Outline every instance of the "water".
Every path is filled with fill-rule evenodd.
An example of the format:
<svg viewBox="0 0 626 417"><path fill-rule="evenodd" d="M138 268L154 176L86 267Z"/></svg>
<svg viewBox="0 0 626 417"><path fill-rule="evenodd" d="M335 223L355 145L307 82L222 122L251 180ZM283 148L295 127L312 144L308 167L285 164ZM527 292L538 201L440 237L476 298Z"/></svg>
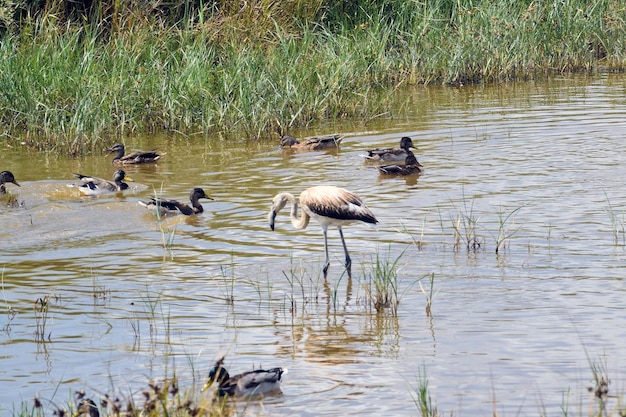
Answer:
<svg viewBox="0 0 626 417"><path fill-rule="evenodd" d="M277 150L278 138L267 142L151 136L126 139L127 149L158 149L166 154L158 165L126 168L135 181L124 195L84 198L69 186L73 172L109 177L114 170L103 154L75 161L3 146L4 168L13 172L22 187L6 186L25 206L0 210L1 255L0 410L9 415L13 405L39 397L52 415L49 401L66 405L72 390L84 390L93 398L115 391L127 397L145 388L148 381L176 373L182 389L199 390L213 362L223 354L231 374L257 367L288 367L281 396L246 405L248 413L266 415L417 415L414 397L422 380L439 411L447 415L539 415L586 414L592 399L586 388L594 386L592 367L603 369L610 380L609 393L622 399L624 390L624 252L626 77L614 75L557 78L544 82L461 88L419 88L399 93L394 116L364 124L337 123L289 133L299 136L340 132L347 135L339 151L288 154ZM353 280L343 275L343 254L336 230L329 231L331 262L328 282L322 280L323 240L318 224L301 231L292 229L286 209L278 216L274 233L266 223L272 195L285 190L297 194L306 187L322 183L340 185L359 194L381 222L374 228L355 224L344 229L353 262ZM413 138L426 173L417 178L385 178L361 158L367 148L395 145L404 134ZM215 201L203 201L205 214L191 218L169 218L160 223L136 203L156 193L183 200L194 186L202 186ZM377 256L386 264L398 260L399 315L373 311L366 286ZM495 255L496 240L503 220L508 244ZM478 247L469 251L464 244L474 225ZM431 317L426 313L426 296L434 275ZM455 226L464 237L455 242Z"/></svg>

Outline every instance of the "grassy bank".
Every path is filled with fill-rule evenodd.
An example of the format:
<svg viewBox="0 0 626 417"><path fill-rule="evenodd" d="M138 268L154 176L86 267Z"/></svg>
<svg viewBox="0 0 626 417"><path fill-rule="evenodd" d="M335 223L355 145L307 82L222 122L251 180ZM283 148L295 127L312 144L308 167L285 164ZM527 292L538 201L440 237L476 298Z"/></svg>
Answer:
<svg viewBox="0 0 626 417"><path fill-rule="evenodd" d="M18 136L32 147L76 155L99 149L113 137L148 131L177 131L188 135L220 132L240 138L267 137L277 131L323 119L350 118L367 120L388 111L395 89L405 85L426 84L462 85L467 83L523 80L561 72L623 69L626 65L626 9L620 0L565 0L556 2L436 0L432 2L368 0L352 7L311 2L306 10L298 1L271 2L256 0L241 10L221 7L186 9L176 21L128 7L101 19L69 19L53 8L31 16L21 16L18 27L5 31L0 49L0 116L6 141Z"/></svg>

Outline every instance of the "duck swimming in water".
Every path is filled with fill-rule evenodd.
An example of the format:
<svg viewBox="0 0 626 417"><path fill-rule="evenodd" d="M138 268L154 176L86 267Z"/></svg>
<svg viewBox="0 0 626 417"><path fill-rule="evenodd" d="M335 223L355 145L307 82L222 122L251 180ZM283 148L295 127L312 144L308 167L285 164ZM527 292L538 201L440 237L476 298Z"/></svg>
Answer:
<svg viewBox="0 0 626 417"><path fill-rule="evenodd" d="M395 175L404 176L417 174L422 173L422 169L423 165L419 163L413 153L409 151L409 155L406 157L404 165L395 164L379 166L378 168L380 173L384 175Z"/></svg>
<svg viewBox="0 0 626 417"><path fill-rule="evenodd" d="M120 143L113 145L113 147L105 150L109 153L116 152L116 155L112 161L112 165L122 165L139 164L154 163L162 156L154 150L148 151L139 151L135 152L125 155L125 146Z"/></svg>
<svg viewBox="0 0 626 417"><path fill-rule="evenodd" d="M78 187L82 195L98 195L106 193L111 193L125 190L129 188L128 184L123 181L135 181L131 178L126 176L125 172L122 170L115 170L113 177L113 181L111 181L100 178L88 176L76 173L74 176L80 179L83 184Z"/></svg>
<svg viewBox="0 0 626 417"><path fill-rule="evenodd" d="M413 144L412 139L406 136L401 138L399 148L379 148L367 151L368 153L365 157L368 161L381 162L404 162L410 152L410 148L416 148Z"/></svg>
<svg viewBox="0 0 626 417"><path fill-rule="evenodd" d="M18 186L19 187L20 186L15 179L13 174L9 171L4 171L0 172L0 195L2 195L6 194L6 190L5 183L12 183Z"/></svg>
<svg viewBox="0 0 626 417"><path fill-rule="evenodd" d="M305 138L303 142L298 141L295 137L288 135L282 137L280 145L282 149L305 150L312 151L337 148L341 142L343 138L340 134L332 134L330 135L320 136L316 136Z"/></svg>
<svg viewBox="0 0 626 417"><path fill-rule="evenodd" d="M176 214L190 215L202 213L204 211L203 206L199 203L199 199L202 198L213 200L212 198L206 195L205 191L201 188L194 188L190 194L190 198L191 206L176 200L168 199L157 197L151 197L150 201L147 202L139 201L139 204L153 211L157 212L161 215Z"/></svg>
<svg viewBox="0 0 626 417"><path fill-rule="evenodd" d="M210 369L208 379L201 391L207 390L216 381L218 385L217 392L219 396L234 396L238 397L247 396L259 396L280 393L280 385L283 373L287 373L287 369L278 367L266 370L258 369L239 374L231 377L223 365L224 357L216 362L214 366Z"/></svg>

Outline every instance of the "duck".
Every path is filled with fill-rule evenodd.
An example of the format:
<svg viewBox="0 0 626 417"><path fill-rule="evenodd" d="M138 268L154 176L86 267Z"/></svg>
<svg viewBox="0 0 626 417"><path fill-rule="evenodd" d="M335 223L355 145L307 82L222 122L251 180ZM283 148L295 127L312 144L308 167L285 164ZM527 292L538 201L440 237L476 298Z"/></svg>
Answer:
<svg viewBox="0 0 626 417"><path fill-rule="evenodd" d="M401 162L405 160L410 152L410 148L416 148L413 144L412 139L407 136L401 138L399 148L379 148L366 151L369 153L364 157L370 161L393 162Z"/></svg>
<svg viewBox="0 0 626 417"><path fill-rule="evenodd" d="M199 199L202 198L213 200L213 198L209 197L202 188L193 188L190 195L191 206L176 200L168 199L157 197L151 197L149 202L139 201L139 204L161 215L174 214L192 215L201 213L204 211L203 206L199 203Z"/></svg>
<svg viewBox="0 0 626 417"><path fill-rule="evenodd" d="M203 386L202 391L206 391L214 382L218 383L217 394L222 397L227 396L237 397L256 396L261 396L281 392L280 387L282 379L282 375L287 373L287 369L279 367L265 370L258 369L235 375L231 377L228 372L223 366L224 358L220 358L210 370L206 384Z"/></svg>
<svg viewBox="0 0 626 417"><path fill-rule="evenodd" d="M18 186L19 187L21 187L19 183L17 183L13 174L9 171L3 171L1 172L0 173L0 195L2 195L6 194L6 190L5 183L12 183Z"/></svg>
<svg viewBox="0 0 626 417"><path fill-rule="evenodd" d="M120 143L116 143L113 147L106 149L109 154L115 152L117 153L112 162L113 165L123 165L138 164L153 163L157 161L161 156L161 155L154 150L148 151L139 151L135 152L125 155L125 146Z"/></svg>
<svg viewBox="0 0 626 417"><path fill-rule="evenodd" d="M414 154L410 151L408 151L408 155L405 159L405 164L401 165L395 164L379 166L378 168L380 173L384 175L397 175L402 176L418 174L422 173L422 169L423 165L418 162Z"/></svg>
<svg viewBox="0 0 626 417"><path fill-rule="evenodd" d="M303 142L298 141L294 136L286 135L281 138L280 147L284 149L303 150L309 150L313 151L337 148L343 139L342 135L336 134L330 134L330 135L306 137Z"/></svg>
<svg viewBox="0 0 626 417"><path fill-rule="evenodd" d="M113 181L106 180L101 178L93 177L75 173L74 176L81 180L83 184L78 187L82 195L99 195L104 193L108 193L122 191L129 188L128 184L123 181L135 181L131 178L126 176L125 172L122 170L115 170L113 177Z"/></svg>

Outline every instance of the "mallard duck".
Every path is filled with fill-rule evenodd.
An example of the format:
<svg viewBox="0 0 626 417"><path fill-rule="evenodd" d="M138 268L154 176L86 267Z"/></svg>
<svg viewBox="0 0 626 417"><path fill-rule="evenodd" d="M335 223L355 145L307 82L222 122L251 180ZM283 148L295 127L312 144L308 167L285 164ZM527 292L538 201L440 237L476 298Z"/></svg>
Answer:
<svg viewBox="0 0 626 417"><path fill-rule="evenodd" d="M399 175L404 176L409 175L418 174L422 172L422 166L417 160L413 153L409 151L408 155L405 159L405 165L398 165L396 164L379 166L378 168L380 173L386 175Z"/></svg>
<svg viewBox="0 0 626 417"><path fill-rule="evenodd" d="M154 211L158 211L160 215L175 214L191 215L201 213L204 211L203 206L199 203L199 199L202 198L213 200L212 198L206 195L205 191L201 188L194 188L190 194L191 207L188 205L180 202L176 200L166 199L158 197L151 197L151 200L147 202L139 201L139 204L144 206L149 209Z"/></svg>
<svg viewBox="0 0 626 417"><path fill-rule="evenodd" d="M367 151L368 153L365 158L372 161L401 162L405 160L410 152L409 148L415 148L411 138L406 136L401 138L399 148L385 148L379 149L379 148Z"/></svg>
<svg viewBox="0 0 626 417"><path fill-rule="evenodd" d="M340 134L332 134L331 135L307 137L303 142L298 141L295 137L288 135L282 137L281 140L280 147L284 149L305 150L320 150L337 148L341 142L343 138Z"/></svg>
<svg viewBox="0 0 626 417"><path fill-rule="evenodd" d="M85 416L83 417L100 417L100 413L96 404L92 399L81 399L77 405L76 410L73 417Z"/></svg>
<svg viewBox="0 0 626 417"><path fill-rule="evenodd" d="M112 148L106 149L109 154L113 152L118 152L112 161L113 165L122 165L137 164L154 163L162 156L154 150L148 151L139 151L135 152L125 155L125 147L122 143L117 143Z"/></svg>
<svg viewBox="0 0 626 417"><path fill-rule="evenodd" d="M7 183L12 183L18 186L20 186L15 179L13 174L9 171L3 171L1 172L0 173L0 195L6 194L6 188L4 184Z"/></svg>
<svg viewBox="0 0 626 417"><path fill-rule="evenodd" d="M259 369L236 375L231 377L223 365L224 358L220 358L210 370L207 382L203 387L202 391L207 390L216 380L219 386L217 391L219 396L260 396L280 392L280 385L283 373L287 373L287 369L278 367L266 370Z"/></svg>
<svg viewBox="0 0 626 417"><path fill-rule="evenodd" d="M73 175L80 179L83 184L78 187L81 194L88 195L96 195L113 192L122 191L127 189L130 187L123 180L131 181L135 181L131 178L126 176L125 172L122 170L115 170L113 177L113 181L106 180L101 178L92 177L76 173Z"/></svg>

